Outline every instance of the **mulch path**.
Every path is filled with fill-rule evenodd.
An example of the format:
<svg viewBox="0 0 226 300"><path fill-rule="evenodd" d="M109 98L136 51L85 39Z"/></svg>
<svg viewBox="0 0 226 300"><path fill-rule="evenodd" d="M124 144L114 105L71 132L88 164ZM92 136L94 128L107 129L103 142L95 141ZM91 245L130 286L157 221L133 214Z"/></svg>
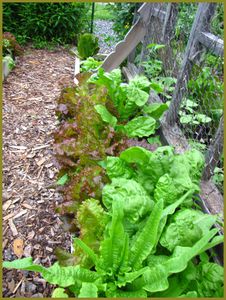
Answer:
<svg viewBox="0 0 226 300"><path fill-rule="evenodd" d="M61 48L51 51L27 48L23 56L19 58L14 69L3 83L3 260L13 260L18 258L32 256L35 261L49 267L55 261L54 248L59 247L70 251L71 237L69 233L65 233L61 227L62 223L54 208L62 201L61 195L51 186L56 178L57 169L53 154L53 141L52 134L58 124L54 111L57 97L64 86L73 84L74 59L67 50ZM4 270L3 277L3 297L50 297L53 287L45 282L37 273L13 270Z"/></svg>

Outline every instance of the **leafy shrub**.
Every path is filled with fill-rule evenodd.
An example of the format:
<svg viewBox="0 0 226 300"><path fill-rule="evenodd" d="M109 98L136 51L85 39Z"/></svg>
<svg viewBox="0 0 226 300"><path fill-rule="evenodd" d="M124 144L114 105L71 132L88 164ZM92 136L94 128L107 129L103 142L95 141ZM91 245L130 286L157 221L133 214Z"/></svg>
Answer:
<svg viewBox="0 0 226 300"><path fill-rule="evenodd" d="M47 41L57 40L61 43L74 43L79 33L87 29L88 23L86 14L89 5L85 3L77 3L74 2L70 3L3 3L3 30L13 32L20 43L21 42L26 42L38 40Z"/></svg>
<svg viewBox="0 0 226 300"><path fill-rule="evenodd" d="M9 32L4 32L3 35L3 56L10 55L14 58L16 56L22 55L23 54L23 50L16 40L15 36Z"/></svg>
<svg viewBox="0 0 226 300"><path fill-rule="evenodd" d="M217 6L215 15L212 20L211 25L211 32L216 35L223 39L224 37L224 7L223 3L217 3Z"/></svg>
<svg viewBox="0 0 226 300"><path fill-rule="evenodd" d="M78 42L78 46L77 47L79 56L83 59L85 59L98 53L99 49L98 44L98 38L94 36L95 35L89 33L85 33L85 34L79 36Z"/></svg>
<svg viewBox="0 0 226 300"><path fill-rule="evenodd" d="M137 4L135 3L131 3L127 2L129 3L113 3L109 4L111 10L113 15L114 15L114 23L113 28L116 33L117 33L119 40L124 38L125 34L127 33L130 28L132 24L133 19L133 15L135 8Z"/></svg>
<svg viewBox="0 0 226 300"><path fill-rule="evenodd" d="M183 47L185 47L189 37L192 26L192 24L194 20L196 11L197 11L197 7L198 7L196 3L179 3L178 6L178 13L176 26L175 31L175 37L177 41L179 40L183 43Z"/></svg>

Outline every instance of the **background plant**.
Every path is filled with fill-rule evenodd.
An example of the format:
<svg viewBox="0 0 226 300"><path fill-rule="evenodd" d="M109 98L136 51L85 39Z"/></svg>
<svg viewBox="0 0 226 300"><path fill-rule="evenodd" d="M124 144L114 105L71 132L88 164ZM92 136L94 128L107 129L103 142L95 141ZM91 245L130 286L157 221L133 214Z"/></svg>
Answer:
<svg viewBox="0 0 226 300"><path fill-rule="evenodd" d="M3 35L3 56L10 55L13 57L11 58L15 58L15 56L18 56L23 54L23 50L21 46L18 43L15 37L12 33L8 32L4 32Z"/></svg>
<svg viewBox="0 0 226 300"><path fill-rule="evenodd" d="M93 56L98 53L99 49L98 43L98 39L95 35L88 33L84 33L86 34L79 35L77 48L79 56L81 59L85 59L89 57Z"/></svg>
<svg viewBox="0 0 226 300"><path fill-rule="evenodd" d="M116 33L117 33L118 37L119 40L123 39L125 35L131 27L133 19L134 10L137 5L136 3L131 3L127 2L129 3L112 3L108 4L108 6L112 12L112 13L114 17L114 23L113 28Z"/></svg>
<svg viewBox="0 0 226 300"><path fill-rule="evenodd" d="M34 41L47 41L49 42L57 39L58 43L75 43L79 33L86 30L89 26L86 13L88 10L90 4L73 2L71 3L3 3L3 30L12 32L16 37L19 43L22 43Z"/></svg>

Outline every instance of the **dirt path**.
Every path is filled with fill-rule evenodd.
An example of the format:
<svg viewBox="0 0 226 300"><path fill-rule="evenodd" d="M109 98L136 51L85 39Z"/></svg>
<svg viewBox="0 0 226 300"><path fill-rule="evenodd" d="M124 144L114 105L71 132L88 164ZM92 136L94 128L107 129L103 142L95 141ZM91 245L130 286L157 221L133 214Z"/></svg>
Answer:
<svg viewBox="0 0 226 300"><path fill-rule="evenodd" d="M61 221L54 211L55 206L61 202L61 197L55 190L48 187L53 183L56 172L52 150L52 135L57 123L54 112L55 101L64 85L73 83L73 77L74 59L65 49L59 49L52 51L27 49L23 57L19 58L16 67L9 75L3 85L3 260L11 260L21 257L31 256L39 262L47 266L52 264L55 260L54 249L59 246L65 249L70 249L70 235L60 229ZM3 297L50 297L51 291L51 286L46 284L40 277L29 272L23 272L6 270L3 276ZM22 251L20 247L23 242Z"/></svg>

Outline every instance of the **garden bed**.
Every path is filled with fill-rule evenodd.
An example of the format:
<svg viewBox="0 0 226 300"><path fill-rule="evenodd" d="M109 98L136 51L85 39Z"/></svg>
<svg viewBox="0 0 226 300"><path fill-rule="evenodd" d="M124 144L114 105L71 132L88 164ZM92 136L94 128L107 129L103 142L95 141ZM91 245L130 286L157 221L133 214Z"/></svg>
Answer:
<svg viewBox="0 0 226 300"><path fill-rule="evenodd" d="M121 82L121 74L116 69L109 74L100 69L91 78L89 73L77 74L78 86L64 89L58 101L56 112L60 122L60 127L54 135L55 144L54 149L58 161L61 167L58 177L58 184L62 186L64 201L58 210L65 218L69 230L80 238L75 238L73 244L75 251L72 255L58 250L57 257L59 261L47 270L34 263L28 258L19 261L3 263L5 267L40 271L45 279L60 286L54 290L54 296L63 297L75 295L81 297L141 297L182 296L186 297L222 295L222 269L218 264L214 264L206 251L221 243L223 239L212 226L217 222L217 217L202 213L195 203L199 189L199 183L204 162L202 155L196 149L183 154L175 154L173 148L169 146L158 147L158 141L154 135L157 128L159 119L167 108L164 104L155 103L145 106L149 96L147 90L149 83L144 77L134 78L127 84ZM211 284L217 279L217 288L213 291L211 286L204 290L205 278L200 275L208 269L216 269L217 277L211 276ZM172 290L171 284L177 286L178 290ZM178 285L178 280L184 282L183 286ZM124 101L120 102L120 95L124 96ZM114 274L114 284L110 275Z"/></svg>

